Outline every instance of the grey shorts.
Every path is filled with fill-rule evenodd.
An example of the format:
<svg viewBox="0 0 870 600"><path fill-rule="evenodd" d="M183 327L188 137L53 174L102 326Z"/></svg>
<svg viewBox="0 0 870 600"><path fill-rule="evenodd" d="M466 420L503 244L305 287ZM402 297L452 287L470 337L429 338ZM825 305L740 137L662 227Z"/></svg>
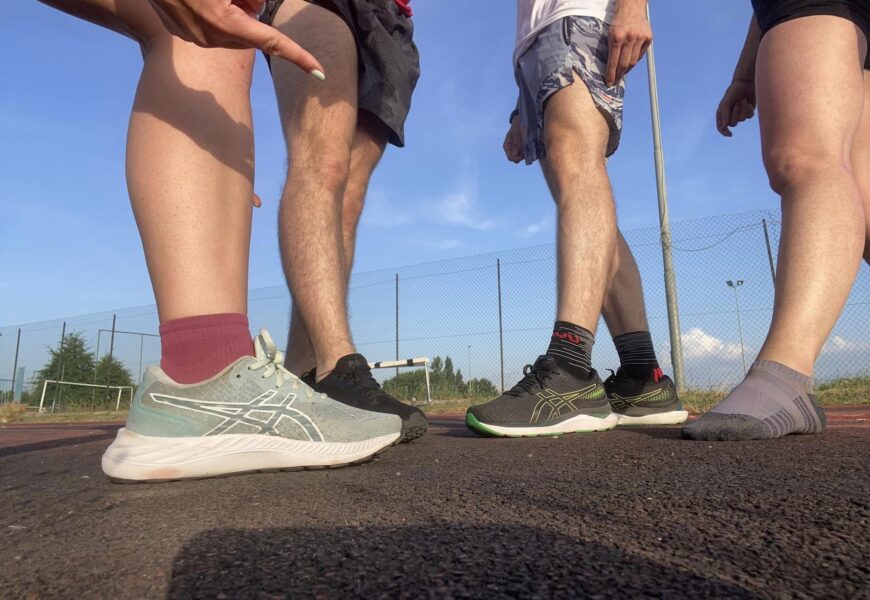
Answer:
<svg viewBox="0 0 870 600"><path fill-rule="evenodd" d="M411 98L420 74L419 53L413 41L413 24L411 19L402 13L394 0L305 0L335 13L346 22L356 41L359 73L358 108L373 114L389 129L389 142L399 147L404 147L404 125L410 110ZM283 0L268 0L260 20L271 25Z"/></svg>
<svg viewBox="0 0 870 600"><path fill-rule="evenodd" d="M606 86L605 81L608 52L608 25L599 19L588 17L569 16L554 22L539 33L530 47L519 57L515 75L520 92L518 106L520 123L524 133L524 157L527 165L546 156L546 141L544 137L544 110L547 99L555 92L574 83L576 74L587 87L593 100L608 122L610 134L605 156L613 154L618 146L622 127L625 84L624 79L612 87Z"/></svg>

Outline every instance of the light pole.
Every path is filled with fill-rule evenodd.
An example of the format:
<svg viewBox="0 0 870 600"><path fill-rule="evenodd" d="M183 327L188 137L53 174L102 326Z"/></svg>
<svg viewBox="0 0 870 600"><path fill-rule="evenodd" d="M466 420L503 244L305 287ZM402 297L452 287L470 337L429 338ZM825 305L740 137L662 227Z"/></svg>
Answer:
<svg viewBox="0 0 870 600"><path fill-rule="evenodd" d="M740 312L738 288L744 284L744 280L731 281L733 280L727 280L727 285L734 290L736 311L739 335L744 376L746 375L747 368L746 367L745 353Z"/></svg>
<svg viewBox="0 0 870 600"><path fill-rule="evenodd" d="M467 347L468 356L467 361L467 377L470 377L471 357L471 351L472 345L469 344Z"/></svg>

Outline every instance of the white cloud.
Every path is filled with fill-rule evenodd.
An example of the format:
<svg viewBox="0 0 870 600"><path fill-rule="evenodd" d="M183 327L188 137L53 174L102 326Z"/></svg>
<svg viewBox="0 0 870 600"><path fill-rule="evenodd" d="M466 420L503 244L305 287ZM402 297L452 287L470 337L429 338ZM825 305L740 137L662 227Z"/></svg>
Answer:
<svg viewBox="0 0 870 600"><path fill-rule="evenodd" d="M495 221L484 217L477 206L476 195L466 189L449 194L438 205L438 215L446 224L459 225L470 229L482 231L491 229L496 226Z"/></svg>
<svg viewBox="0 0 870 600"><path fill-rule="evenodd" d="M361 223L368 226L389 228L402 226L412 223L415 219L413 215L409 212L400 208L389 200L384 192L380 190L371 190L367 195L366 203L362 214Z"/></svg>
<svg viewBox="0 0 870 600"><path fill-rule="evenodd" d="M524 238L529 238L539 234L540 233L552 231L554 227L555 218L551 215L545 215L542 219L535 223L530 224L523 227L519 234L519 237Z"/></svg>
<svg viewBox="0 0 870 600"><path fill-rule="evenodd" d="M682 334L683 355L687 358L703 358L714 357L729 360L739 359L741 355L741 347L739 343L728 342L704 332L701 328L693 328ZM752 354L752 350L746 346L745 351L748 356Z"/></svg>
<svg viewBox="0 0 870 600"><path fill-rule="evenodd" d="M827 341L822 350L822 354L833 353L856 352L866 351L870 350L870 344L867 343L848 340L840 336L834 336Z"/></svg>

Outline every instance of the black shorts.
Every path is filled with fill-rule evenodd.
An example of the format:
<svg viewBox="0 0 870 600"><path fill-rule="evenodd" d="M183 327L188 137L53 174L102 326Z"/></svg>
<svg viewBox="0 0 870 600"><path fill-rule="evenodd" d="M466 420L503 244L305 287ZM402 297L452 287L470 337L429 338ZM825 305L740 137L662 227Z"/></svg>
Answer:
<svg viewBox="0 0 870 600"><path fill-rule="evenodd" d="M413 24L411 19L402 13L394 0L305 0L310 3L323 7L337 14L346 22L356 41L359 73L358 108L370 112L389 129L389 142L399 147L404 147L404 125L410 109L412 95L420 73L418 50L413 41ZM283 0L268 0L261 21L271 24Z"/></svg>
<svg viewBox="0 0 870 600"><path fill-rule="evenodd" d="M751 0L757 21L761 30L762 36L775 26L781 23L801 17L819 15L829 15L841 17L850 20L862 29L870 44L870 0ZM864 65L864 69L870 69L870 51L868 51Z"/></svg>

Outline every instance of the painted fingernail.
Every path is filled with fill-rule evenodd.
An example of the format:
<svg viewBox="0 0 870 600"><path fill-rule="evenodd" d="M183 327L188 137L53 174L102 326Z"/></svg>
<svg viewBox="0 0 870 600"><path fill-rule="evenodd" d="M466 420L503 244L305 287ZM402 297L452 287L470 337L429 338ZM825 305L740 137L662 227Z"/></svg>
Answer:
<svg viewBox="0 0 870 600"><path fill-rule="evenodd" d="M310 71L310 75L311 75L315 78L323 82L326 78L325 74L321 71L317 69L314 69Z"/></svg>

